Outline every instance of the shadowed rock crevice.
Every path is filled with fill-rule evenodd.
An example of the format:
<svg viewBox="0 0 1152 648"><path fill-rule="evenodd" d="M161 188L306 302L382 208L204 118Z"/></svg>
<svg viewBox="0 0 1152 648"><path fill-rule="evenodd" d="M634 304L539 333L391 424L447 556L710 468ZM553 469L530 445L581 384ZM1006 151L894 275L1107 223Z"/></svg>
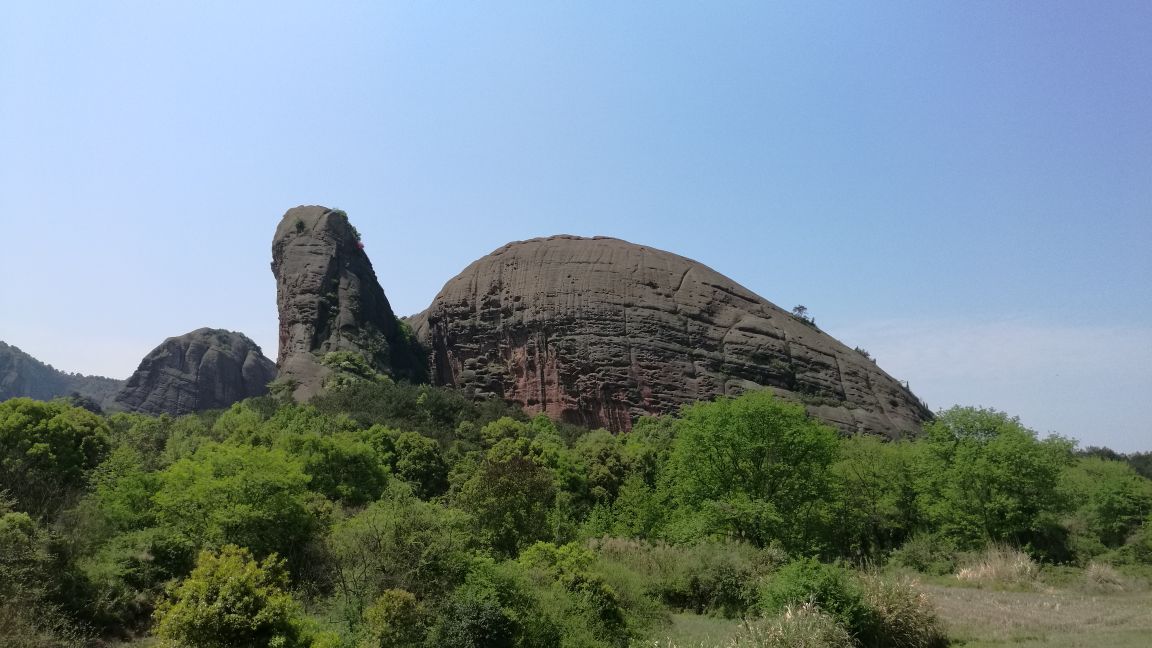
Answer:
<svg viewBox="0 0 1152 648"><path fill-rule="evenodd" d="M276 365L263 355L258 345L243 334L219 329L202 328L181 336L169 338L144 358L137 369L114 399L112 408L155 414L181 415L202 410L225 408L242 399L264 395L268 390L268 384L276 378Z"/></svg>
<svg viewBox="0 0 1152 648"><path fill-rule="evenodd" d="M477 395L494 395L561 420L618 431L629 429L634 416L674 411L683 404L762 387L805 404L814 415L844 430L898 436L914 434L931 414L912 393L866 357L708 267L675 254L610 238L551 237L511 243L476 261L445 285L428 309L410 320L420 340L428 349L434 383L459 386Z"/></svg>

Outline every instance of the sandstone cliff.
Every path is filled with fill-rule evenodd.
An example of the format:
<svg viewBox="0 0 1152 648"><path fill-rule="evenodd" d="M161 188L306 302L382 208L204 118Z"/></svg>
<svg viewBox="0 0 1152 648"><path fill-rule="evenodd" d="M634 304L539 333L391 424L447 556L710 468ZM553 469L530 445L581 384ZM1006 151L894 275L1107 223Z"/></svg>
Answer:
<svg viewBox="0 0 1152 648"><path fill-rule="evenodd" d="M272 270L277 282L277 301L279 313L279 344L277 364L282 378L294 385L293 396L298 400L308 400L322 389L331 371L323 364L325 354L341 351L359 353L373 369L400 379L425 380L427 373L424 355L395 316L360 241L359 235L344 212L317 206L302 206L287 210L276 231L273 246Z"/></svg>
<svg viewBox="0 0 1152 648"><path fill-rule="evenodd" d="M145 357L138 368L114 399L113 407L150 414L180 415L202 410L224 408L242 399L267 394L267 384L277 377L274 363L263 355L259 347L243 334L217 329L202 328L181 336L169 338Z"/></svg>
<svg viewBox="0 0 1152 648"><path fill-rule="evenodd" d="M649 413L668 413L685 403L763 386L788 399L804 402L811 413L848 432L864 432L897 436L915 433L930 413L911 392L863 355L706 266L671 253L614 239L558 236L509 244L474 262L444 286L428 309L410 320L420 340L429 349L432 382L497 396L566 421L618 431L628 429L634 417Z"/></svg>

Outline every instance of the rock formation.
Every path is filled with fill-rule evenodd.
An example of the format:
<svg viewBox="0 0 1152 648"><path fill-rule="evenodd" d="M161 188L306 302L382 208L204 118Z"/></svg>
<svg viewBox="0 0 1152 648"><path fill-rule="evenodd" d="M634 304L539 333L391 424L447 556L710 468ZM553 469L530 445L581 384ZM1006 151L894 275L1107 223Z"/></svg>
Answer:
<svg viewBox="0 0 1152 648"><path fill-rule="evenodd" d="M267 386L276 376L276 365L263 355L259 347L252 340L240 333L217 329L202 328L181 336L169 338L145 357L114 400L114 407L151 414L179 415L202 410L224 408L242 399L267 394Z"/></svg>
<svg viewBox="0 0 1152 648"><path fill-rule="evenodd" d="M502 398L562 420L619 431L629 429L634 416L672 412L685 403L765 386L783 397L805 403L812 414L845 430L899 436L914 433L931 414L917 398L868 358L706 266L674 254L610 238L554 237L511 243L478 260L446 284L428 309L410 320L420 340L429 349L432 381Z"/></svg>
<svg viewBox="0 0 1152 648"><path fill-rule="evenodd" d="M342 351L358 353L374 370L398 378L421 380L427 378L426 360L411 337L395 317L356 231L344 212L317 206L300 206L287 211L278 226L273 244L272 270L277 280L277 301L279 313L279 344L277 364L282 378L293 385L293 396L298 400L306 400L319 393L331 372L324 364L325 354Z"/></svg>

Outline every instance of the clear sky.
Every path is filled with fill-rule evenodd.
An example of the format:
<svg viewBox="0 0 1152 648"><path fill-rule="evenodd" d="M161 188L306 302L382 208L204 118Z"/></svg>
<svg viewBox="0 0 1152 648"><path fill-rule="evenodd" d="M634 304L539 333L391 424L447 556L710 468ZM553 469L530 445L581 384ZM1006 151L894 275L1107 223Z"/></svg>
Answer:
<svg viewBox="0 0 1152 648"><path fill-rule="evenodd" d="M161 340L205 325L243 331L276 356L275 284L269 268L271 236L282 212L297 204L322 204L349 212L397 313L418 313L464 265L510 240L560 233L615 236L679 253L709 265L785 308L803 303L825 331L870 353L932 406L983 405L1007 411L1041 433L1055 432L1126 451L1152 448L1152 234L1152 2L1036 2L522 2L5 2L0 10L0 338L66 370L126 377Z"/></svg>

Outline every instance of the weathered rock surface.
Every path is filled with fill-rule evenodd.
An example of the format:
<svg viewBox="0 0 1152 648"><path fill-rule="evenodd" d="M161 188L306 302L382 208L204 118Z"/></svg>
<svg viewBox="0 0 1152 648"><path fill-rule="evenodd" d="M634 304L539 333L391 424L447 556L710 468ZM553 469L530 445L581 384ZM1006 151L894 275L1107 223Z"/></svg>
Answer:
<svg viewBox="0 0 1152 648"><path fill-rule="evenodd" d="M402 379L423 380L427 374L425 357L397 320L381 287L357 233L344 212L317 206L300 206L287 211L278 226L273 244L272 270L277 280L277 301L279 313L279 345L277 363L281 377L294 384L293 396L298 400L306 400L319 393L331 372L323 363L325 354L342 351L358 353L377 371Z"/></svg>
<svg viewBox="0 0 1152 648"><path fill-rule="evenodd" d="M785 398L804 402L812 414L844 430L898 436L915 433L931 414L910 391L861 354L708 267L675 254L610 238L554 237L511 243L476 261L447 283L427 310L410 320L420 340L430 352L432 382L498 396L566 421L618 431L630 428L634 416L671 412L689 402L765 386Z"/></svg>
<svg viewBox="0 0 1152 648"><path fill-rule="evenodd" d="M243 334L219 329L202 328L180 336L169 338L144 358L137 369L114 399L114 407L146 413L180 415L202 410L224 408L242 399L267 394L269 382L276 378L276 365L263 355L258 345Z"/></svg>

